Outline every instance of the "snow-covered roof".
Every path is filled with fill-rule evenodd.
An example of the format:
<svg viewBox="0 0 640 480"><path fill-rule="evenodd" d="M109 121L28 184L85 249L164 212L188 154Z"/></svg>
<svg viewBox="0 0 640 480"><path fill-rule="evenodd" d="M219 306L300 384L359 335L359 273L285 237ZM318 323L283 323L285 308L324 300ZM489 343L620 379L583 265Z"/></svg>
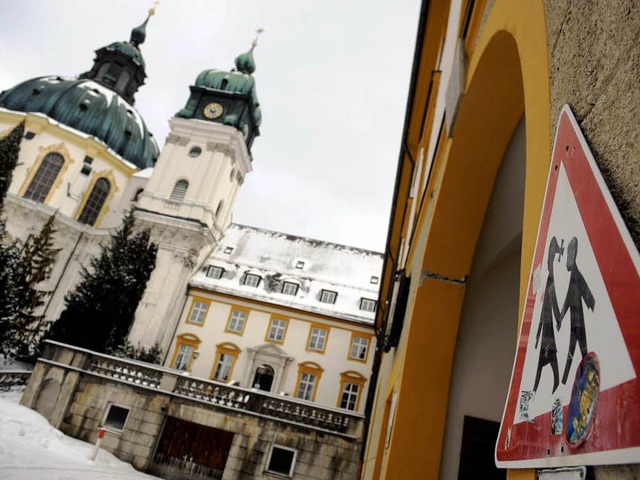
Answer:
<svg viewBox="0 0 640 480"><path fill-rule="evenodd" d="M227 230L218 248L211 254L191 280L190 285L208 290L266 302L357 322L372 323L376 312L361 310L361 299L377 300L383 260L382 253L236 224L232 224ZM258 275L261 279L257 287L242 284L246 273ZM334 304L320 301L323 290L338 293ZM300 285L295 295L283 293L284 281ZM224 269L222 277L217 279L207 275L211 266Z"/></svg>
<svg viewBox="0 0 640 480"><path fill-rule="evenodd" d="M152 167L150 167L139 171L134 174L133 176L137 178L149 179L151 176L154 170Z"/></svg>

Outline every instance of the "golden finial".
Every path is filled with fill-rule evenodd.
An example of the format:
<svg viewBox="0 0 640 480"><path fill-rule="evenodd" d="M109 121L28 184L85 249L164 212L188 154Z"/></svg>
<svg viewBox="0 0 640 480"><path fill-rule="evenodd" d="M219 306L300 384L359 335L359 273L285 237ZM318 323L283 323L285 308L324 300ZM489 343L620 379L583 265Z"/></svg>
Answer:
<svg viewBox="0 0 640 480"><path fill-rule="evenodd" d="M153 16L155 14L155 10L158 4L159 4L159 0L155 0L151 8L149 9L148 14L149 17Z"/></svg>
<svg viewBox="0 0 640 480"><path fill-rule="evenodd" d="M255 38L252 43L251 50L252 52L256 46L257 46L259 37L263 32L264 34L264 29L260 28L256 30L257 34Z"/></svg>

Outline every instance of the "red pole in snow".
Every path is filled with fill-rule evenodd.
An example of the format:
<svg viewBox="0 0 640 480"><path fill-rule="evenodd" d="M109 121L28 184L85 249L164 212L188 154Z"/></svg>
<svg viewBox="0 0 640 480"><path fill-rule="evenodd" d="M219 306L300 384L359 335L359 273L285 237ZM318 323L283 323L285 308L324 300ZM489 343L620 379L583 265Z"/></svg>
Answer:
<svg viewBox="0 0 640 480"><path fill-rule="evenodd" d="M100 428L96 442L92 451L89 457L90 460L95 461L96 458L100 447L100 444L105 434L105 430L104 428Z"/></svg>

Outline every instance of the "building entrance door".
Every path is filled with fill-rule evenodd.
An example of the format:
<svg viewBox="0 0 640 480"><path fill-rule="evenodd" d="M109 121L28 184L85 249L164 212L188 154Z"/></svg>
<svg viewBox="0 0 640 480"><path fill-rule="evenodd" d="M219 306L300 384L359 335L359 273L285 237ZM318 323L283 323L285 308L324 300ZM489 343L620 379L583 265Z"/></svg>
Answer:
<svg viewBox="0 0 640 480"><path fill-rule="evenodd" d="M495 465L493 454L500 424L496 422L468 416L464 417L459 469L458 472L458 480L473 480L477 479L500 480L506 479L506 470L498 469Z"/></svg>
<svg viewBox="0 0 640 480"><path fill-rule="evenodd" d="M252 387L269 392L272 386L274 378L274 372L273 368L268 365L260 365L256 370L252 384Z"/></svg>
<svg viewBox="0 0 640 480"><path fill-rule="evenodd" d="M226 431L171 417L167 417L156 451L149 469L150 472L168 480L176 480L185 478L202 480L209 479L217 480L222 478L234 434Z"/></svg>

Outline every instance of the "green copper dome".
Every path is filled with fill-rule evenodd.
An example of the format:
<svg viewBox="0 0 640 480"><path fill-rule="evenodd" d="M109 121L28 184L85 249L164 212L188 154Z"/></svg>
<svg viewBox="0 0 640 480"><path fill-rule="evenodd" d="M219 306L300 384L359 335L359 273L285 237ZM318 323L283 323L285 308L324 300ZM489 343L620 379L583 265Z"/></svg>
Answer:
<svg viewBox="0 0 640 480"><path fill-rule="evenodd" d="M145 69L145 62L143 57L139 49L131 43L122 41L123 42L115 42L103 48L106 50L113 52L118 52L123 54L130 58L135 63Z"/></svg>
<svg viewBox="0 0 640 480"><path fill-rule="evenodd" d="M158 146L138 112L116 92L90 79L72 79L52 76L28 80L0 94L0 107L16 111L41 113L63 124L99 139L118 154L141 169L153 166L159 154Z"/></svg>
<svg viewBox="0 0 640 480"><path fill-rule="evenodd" d="M236 68L230 71L215 69L208 69L203 71L196 77L195 84L190 87L191 94L184 108L176 113L176 117L217 123L233 128L242 133L249 152L255 138L260 135L260 127L262 120L262 115L256 91L256 82L252 75L256 68L253 51L257 43L254 41L250 50L236 57L235 62Z"/></svg>
<svg viewBox="0 0 640 480"><path fill-rule="evenodd" d="M209 69L201 72L197 77L194 86L234 94L246 95L250 101L253 120L256 126L260 126L262 117L256 92L255 84L255 80L251 75L237 71L226 71L214 69ZM193 114L190 114L183 109L177 116L189 118Z"/></svg>
<svg viewBox="0 0 640 480"><path fill-rule="evenodd" d="M236 57L235 62L236 67L239 71L247 74L251 74L255 72L256 67L255 62L253 55L253 47L252 49Z"/></svg>
<svg viewBox="0 0 640 480"><path fill-rule="evenodd" d="M149 18L154 12L153 7L144 22L132 30L129 42L123 41L112 43L97 50L93 67L78 78L64 78L57 76L42 77L28 80L0 94L0 107L15 111L41 113L67 126L103 141L106 145L126 160L134 164L141 169L152 167L159 156L159 149L141 116L133 107L135 94L144 83L146 76L144 59L139 49L146 37L146 29Z"/></svg>
<svg viewBox="0 0 640 480"><path fill-rule="evenodd" d="M195 84L197 86L234 93L245 94L251 94L255 89L255 79L249 75L234 71L231 72L214 69L202 71L197 77Z"/></svg>

